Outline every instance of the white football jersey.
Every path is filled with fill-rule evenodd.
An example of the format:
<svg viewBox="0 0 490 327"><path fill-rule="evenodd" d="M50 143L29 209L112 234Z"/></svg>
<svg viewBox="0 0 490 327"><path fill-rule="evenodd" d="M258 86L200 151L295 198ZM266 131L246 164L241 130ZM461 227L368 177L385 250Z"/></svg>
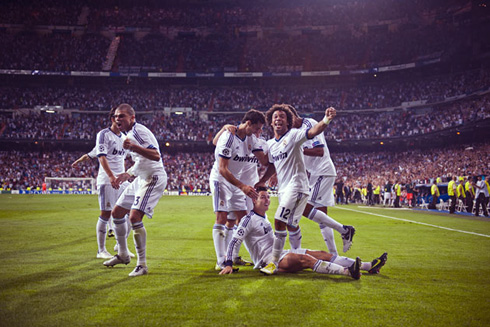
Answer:
<svg viewBox="0 0 490 327"><path fill-rule="evenodd" d="M251 157L250 160L245 163L241 173L240 180L243 184L254 186L259 180L258 168L259 162L254 153L257 151L262 151L266 153L268 149L266 140L257 137L256 150L253 150L253 153L249 155Z"/></svg>
<svg viewBox="0 0 490 327"><path fill-rule="evenodd" d="M331 158L327 145L324 133L321 133L310 140L304 143L303 147L306 148L323 147L324 152L322 157L310 156L304 155L306 168L310 173L311 176L337 176L335 167ZM304 118L302 123L301 129L308 130L319 122L311 118Z"/></svg>
<svg viewBox="0 0 490 327"><path fill-rule="evenodd" d="M135 162L132 170L135 175L140 177L143 181L154 175L168 176L167 175L164 168L162 159L158 161L151 160L135 152L130 151L130 153L134 162ZM144 148L156 149L160 153L159 145L153 133L148 128L136 122L126 136L128 139Z"/></svg>
<svg viewBox="0 0 490 327"><path fill-rule="evenodd" d="M219 172L219 162L220 158L229 159L228 168L235 178L240 180L243 169L248 166L258 164L258 160L252 153L255 151L262 151L258 146L257 138L253 135L242 139L236 135L234 135L228 131L225 131L219 138L215 150L215 161L212 168L210 176L210 180L226 181Z"/></svg>
<svg viewBox="0 0 490 327"><path fill-rule="evenodd" d="M122 145L123 141L122 134L116 135L110 128L106 128L97 133L95 150L96 149L96 157L106 156L110 168L114 176L117 176L125 171L124 162L126 152ZM100 163L97 179L97 185L110 184L110 179Z"/></svg>
<svg viewBox="0 0 490 327"><path fill-rule="evenodd" d="M232 260L238 256L241 243L244 241L256 268L261 268L268 264L271 260L274 240L272 227L266 216L262 216L256 213L253 210L241 219L237 229L233 232L233 237L229 244L227 249L226 260Z"/></svg>
<svg viewBox="0 0 490 327"><path fill-rule="evenodd" d="M93 146L95 147L89 152L87 154L90 159L92 159L96 157L97 157L97 146Z"/></svg>
<svg viewBox="0 0 490 327"><path fill-rule="evenodd" d="M286 188L287 188L294 192L309 194L309 184L305 166L303 151L303 143L307 141L307 130L299 129L291 129L279 139L274 138L267 141L269 149L268 158L269 156L269 162L274 164L276 170L278 182L278 190L280 194L285 192Z"/></svg>

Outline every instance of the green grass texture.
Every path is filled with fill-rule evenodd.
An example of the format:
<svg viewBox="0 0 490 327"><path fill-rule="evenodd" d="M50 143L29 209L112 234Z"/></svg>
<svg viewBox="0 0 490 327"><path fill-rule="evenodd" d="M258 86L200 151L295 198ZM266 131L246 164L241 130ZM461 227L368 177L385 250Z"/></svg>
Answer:
<svg viewBox="0 0 490 327"><path fill-rule="evenodd" d="M211 197L163 196L157 207L153 219L144 218L147 235L147 249L148 275L134 278L127 277L137 263L135 259L127 266L104 267L101 259L96 259L96 224L99 213L97 197L90 195L14 195L2 194L0 198L1 247L2 251L0 282L0 326L317 326L490 326L490 223L488 219L415 210L402 210L345 205L329 208L329 215L341 223L355 226L356 232L352 248L344 255L369 261L388 251L388 261L378 275L363 274L359 282L348 277L318 274L308 270L293 274L264 275L248 266L231 275L221 276L213 269L216 260L212 238L212 229L215 219ZM327 250L317 224L303 217L301 221L303 248ZM277 198L273 198L268 214L271 221L277 206ZM113 254L114 238L107 238L107 249ZM343 242L336 232L337 246L341 252ZM130 250L134 252L132 235L128 241ZM241 253L244 258L250 258L242 245Z"/></svg>

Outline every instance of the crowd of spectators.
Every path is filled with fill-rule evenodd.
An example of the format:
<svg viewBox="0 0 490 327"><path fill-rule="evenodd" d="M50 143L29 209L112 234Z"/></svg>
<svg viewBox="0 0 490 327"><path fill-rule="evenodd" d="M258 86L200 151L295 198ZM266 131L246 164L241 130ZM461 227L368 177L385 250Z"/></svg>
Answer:
<svg viewBox="0 0 490 327"><path fill-rule="evenodd" d="M420 135L444 130L451 127L462 127L467 124L490 118L490 95L486 95L476 98L472 97L467 99L437 105L427 109L411 109L391 111L343 114L341 109L334 121L325 132L327 139L331 141L377 139L382 139ZM102 112L98 114L78 112L71 115L51 114L39 111L31 110L29 114L7 115L0 115L0 139L14 139L55 140L62 139L85 140L93 140L98 131L108 126L107 112ZM206 119L197 112L192 112L180 115L166 115L161 110L137 115L137 120L150 128L160 141L210 141L215 133L225 124L238 124L244 113L210 115ZM320 113L310 114L298 106L300 114L312 117L319 121L323 118ZM266 138L272 135L270 128L266 126L263 133Z"/></svg>
<svg viewBox="0 0 490 327"><path fill-rule="evenodd" d="M456 54L475 55L486 41L484 36L489 24L470 24L468 19L454 19L453 13L463 13L473 8L460 1L411 1L381 0L365 2L355 1L334 1L329 5L322 1L313 1L309 4L300 4L296 2L248 3L233 4L228 2L199 5L188 3L146 6L142 3L88 3L83 5L61 0L51 0L42 6L34 1L24 0L19 2L7 1L0 5L0 24L50 25L77 25L87 16L83 34L54 32L41 35L28 28L26 32L13 34L2 32L0 44L3 50L0 56L0 68L60 71L78 70L87 71L100 71L107 55L110 42L109 35L103 33L104 27L152 27L147 35L134 35L127 33L122 36L113 71L123 67L145 67L151 71L221 71L229 69L243 71L272 71L283 70L287 67L297 67L304 71L340 69L353 69L411 62L421 59L450 57ZM240 33L239 27L252 30L258 26L262 29L259 37ZM299 35L284 30L294 26L301 27ZM171 27L181 29L181 34L168 32ZM329 32L314 30L320 25ZM186 30L198 27L201 33ZM373 26L370 31L366 24Z"/></svg>
<svg viewBox="0 0 490 327"><path fill-rule="evenodd" d="M354 186L365 185L370 181L378 185L384 185L387 181L420 184L430 184L432 180L439 177L445 182L452 176L490 175L490 144L488 143L429 150L413 150L401 152L354 153L350 152L332 153L331 155L337 169L338 178L343 179L346 184ZM98 164L96 159L80 164L76 168L71 168L71 163L84 153L78 152L68 152L56 151L47 153L10 151L0 153L0 187L4 189L35 189L42 186L45 177L96 177ZM168 191L209 192L208 176L214 161L214 153L185 153L171 154L163 153L163 161L169 178L167 187ZM11 165L14 157L17 164Z"/></svg>
<svg viewBox="0 0 490 327"><path fill-rule="evenodd" d="M254 87L238 86L234 87L218 86L185 87L131 86L133 85L99 87L61 86L31 87L0 87L0 109L30 108L39 105L61 106L67 109L74 109L90 111L108 111L115 105L125 102L130 103L137 111L161 111L165 107L189 107L196 111L231 112L242 112L252 108L266 110L274 103L290 103L303 112L310 113L332 105L339 110L378 109L401 106L406 102L423 101L429 104L437 103L456 96L463 96L490 88L490 68L483 68L459 73L404 80L400 79L386 79L355 84L317 85L300 84L293 86L272 86Z"/></svg>
<svg viewBox="0 0 490 327"><path fill-rule="evenodd" d="M348 22L363 23L403 19L413 22L420 21L426 16L433 16L438 13L450 13L462 8L467 4L463 1L456 0L446 1L420 1L376 0L367 2L352 0L309 0L300 2L291 0L283 1L218 1L197 3L193 1L134 1L130 0L88 1L47 0L42 2L27 0L5 0L0 7L0 22L11 24L50 25L78 25L84 7L89 8L88 24L103 27L113 26L146 27L172 26L187 27L256 26L272 27L291 26L303 26L307 21L313 26L341 24Z"/></svg>

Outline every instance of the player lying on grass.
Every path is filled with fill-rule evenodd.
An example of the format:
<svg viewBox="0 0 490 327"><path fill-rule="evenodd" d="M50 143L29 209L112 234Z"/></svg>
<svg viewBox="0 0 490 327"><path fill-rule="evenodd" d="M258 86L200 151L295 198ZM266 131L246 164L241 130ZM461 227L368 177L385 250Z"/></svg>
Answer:
<svg viewBox="0 0 490 327"><path fill-rule="evenodd" d="M272 227L267 218L266 213L270 204L270 197L266 188L257 187L258 197L254 202L254 207L252 211L241 220L237 229L228 247L226 256L225 267L219 274L231 274L233 271L232 263L234 258L238 255L238 251L243 240L244 241L251 255L255 268L259 269L265 266L271 259L274 239ZM382 266L387 262L387 252L371 262L361 262L360 258L353 259L345 257L333 255L324 251L315 251L304 249L292 250L284 250L281 255L278 265L278 272L284 272L293 273L309 268L318 273L350 276L355 279L359 279L361 275L360 269L367 271L371 274L377 274Z"/></svg>

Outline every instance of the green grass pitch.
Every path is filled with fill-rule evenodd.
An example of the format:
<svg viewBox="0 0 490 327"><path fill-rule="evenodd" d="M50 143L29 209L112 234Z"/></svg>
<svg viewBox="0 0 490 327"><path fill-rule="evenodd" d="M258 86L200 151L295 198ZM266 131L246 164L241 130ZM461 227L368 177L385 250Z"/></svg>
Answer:
<svg viewBox="0 0 490 327"><path fill-rule="evenodd" d="M104 267L101 259L96 259L95 226L99 211L96 196L80 195L4 195L0 196L1 247L2 251L0 282L0 326L219 326L490 326L490 221L466 216L456 216L418 211L364 208L353 205L334 207L328 213L341 223L354 225L357 230L352 249L345 255L369 261L385 252L389 253L388 262L379 275L365 275L358 281L345 277L323 275L307 271L295 274L265 276L247 266L234 275L220 276L214 271L215 255L211 234L214 218L210 197L162 197L152 220L144 219L148 234L147 250L149 275L130 279L127 274L134 268L135 259L128 266ZM325 249L318 227L308 219L302 218L303 248ZM278 200L273 198L269 216L273 216ZM107 247L111 254L115 239L109 238ZM341 238L336 234L337 246L341 249ZM135 251L130 238L130 250ZM243 257L248 257L242 246Z"/></svg>

